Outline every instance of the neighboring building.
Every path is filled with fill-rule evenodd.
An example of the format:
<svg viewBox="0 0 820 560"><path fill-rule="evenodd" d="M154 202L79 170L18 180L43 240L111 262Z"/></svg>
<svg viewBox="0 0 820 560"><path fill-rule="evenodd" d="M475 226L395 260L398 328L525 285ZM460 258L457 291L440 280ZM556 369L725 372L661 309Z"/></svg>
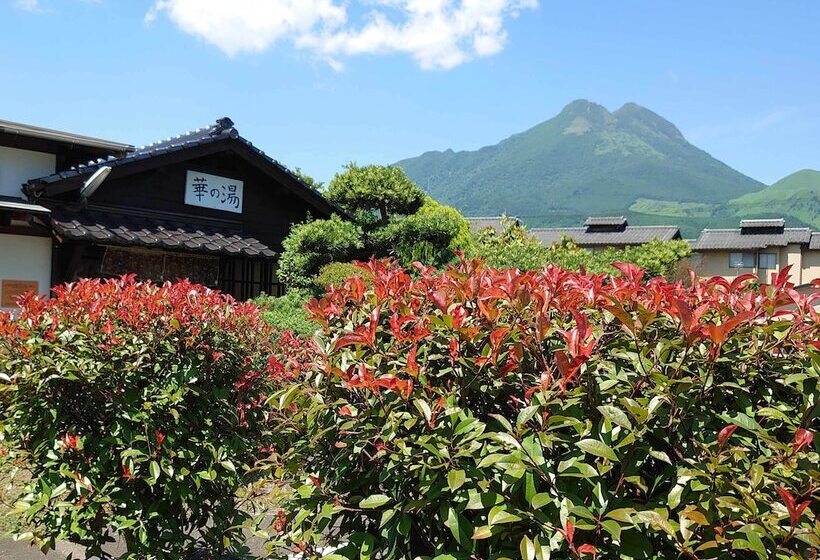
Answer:
<svg viewBox="0 0 820 560"><path fill-rule="evenodd" d="M515 217L501 216L496 216L492 217L467 217L465 218L469 224L471 233L477 234L491 228L497 234L502 233L507 225L511 223L516 225L520 225L519 219Z"/></svg>
<svg viewBox="0 0 820 560"><path fill-rule="evenodd" d="M720 276L731 279L743 274L756 274L762 282L767 282L784 267L791 265L791 281L800 286L810 284L812 280L820 278L820 232L813 232L808 228L786 228L784 219L760 219L756 220L741 220L739 229L705 229L697 240L692 243L692 249L701 255L699 273L704 276Z"/></svg>
<svg viewBox="0 0 820 560"><path fill-rule="evenodd" d="M224 118L210 126L142 148L44 129L0 121L0 217L0 278L7 286L2 305L7 306L12 296L27 286L45 294L51 285L85 276L116 276L129 272L157 280L187 277L245 300L262 292L277 294L283 289L276 276L276 258L291 225L312 216L319 219L339 210L285 168L240 136L230 119Z"/></svg>
<svg viewBox="0 0 820 560"><path fill-rule="evenodd" d="M45 295L52 284L52 264L53 244L49 208L27 201L21 186L31 178L49 175L93 158L111 155L122 156L130 149L130 145L27 125L0 120L0 308L12 308L17 296L30 290Z"/></svg>
<svg viewBox="0 0 820 560"><path fill-rule="evenodd" d="M567 237L574 241L578 246L592 250L611 248L622 249L628 246L640 245L656 239L665 240L681 239L680 229L676 226L630 226L624 216L618 217L589 217L582 227L556 228L536 228L529 231L546 246L560 242L563 237Z"/></svg>

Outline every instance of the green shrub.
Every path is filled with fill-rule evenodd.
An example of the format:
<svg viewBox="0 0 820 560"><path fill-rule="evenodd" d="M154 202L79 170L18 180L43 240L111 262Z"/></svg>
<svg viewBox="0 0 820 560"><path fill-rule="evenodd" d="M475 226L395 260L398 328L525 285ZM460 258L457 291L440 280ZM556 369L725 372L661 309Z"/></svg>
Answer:
<svg viewBox="0 0 820 560"><path fill-rule="evenodd" d="M393 220L388 225L372 234L374 241L374 256L395 256L403 265L408 266L417 261L429 266L440 266L453 262L456 258L456 251L464 252L470 250L472 242L468 223L457 210L428 198L418 212L406 217Z"/></svg>
<svg viewBox="0 0 820 560"><path fill-rule="evenodd" d="M284 295L279 297L264 295L260 296L253 302L261 308L261 315L265 322L278 331L289 331L302 336L310 336L318 329L318 324L312 321L304 307L313 296L311 291L304 289L294 289L287 290Z"/></svg>
<svg viewBox="0 0 820 560"><path fill-rule="evenodd" d="M262 406L268 377L260 373L266 367L271 333L251 303L238 304L228 297L187 282L161 285L124 280L84 280L55 288L52 300L29 295L22 300L18 318L0 315L0 421L2 453L26 473L14 506L36 547L52 550L58 541L68 541L88 547L89 556L102 554L101 546L117 537L128 549L122 558L183 558L197 544L216 552L243 549L241 525L248 520L237 495L254 476L245 471L254 465L260 449L271 445L265 431L267 412Z"/></svg>
<svg viewBox="0 0 820 560"><path fill-rule="evenodd" d="M324 220L316 220L294 225L283 243L284 250L280 258L278 276L289 288L310 288L321 267L332 262L346 262L358 257L363 247L362 231L357 225L334 214L331 218Z"/></svg>
<svg viewBox="0 0 820 560"><path fill-rule="evenodd" d="M476 236L475 248L470 254L485 260L488 266L503 268L517 268L521 270L534 270L548 264L553 264L568 270L585 270L592 273L614 273L618 270L611 265L615 262L621 262L637 264L651 276L660 276L669 277L675 274L680 262L691 254L691 249L686 241L680 240L665 241L656 239L644 244L619 250L611 247L592 251L580 247L573 241L567 237L549 247L544 247L540 241L528 234L527 230L510 220L506 223L503 231L500 234L489 228Z"/></svg>
<svg viewBox="0 0 820 560"><path fill-rule="evenodd" d="M490 227L477 234L474 250L470 254L485 261L488 266L496 268L515 268L521 270L533 270L539 268L548 262L548 254L546 248L536 239L528 234L525 228L519 225L513 219L505 219L504 228L499 234Z"/></svg>
<svg viewBox="0 0 820 560"><path fill-rule="evenodd" d="M697 280L689 288L657 278L647 281L636 266L619 264L619 276L579 274L551 266L536 272L487 269L471 262L437 275L428 269L415 279L401 268L374 261L372 287L353 279L309 307L323 328L301 374L280 376L281 388L270 401L284 418L277 433L283 453L277 475L294 492L272 535L272 545L281 552L296 546L308 558L318 557L317 542L341 546L330 558L519 559L578 558L669 559L673 558L816 559L820 548L819 504L820 460L814 435L819 426L820 328L813 298L798 295L782 274L773 285L751 291L750 278Z"/></svg>
<svg viewBox="0 0 820 560"><path fill-rule="evenodd" d="M345 280L353 276L358 276L363 278L368 284L372 276L365 268L353 263L332 263L322 267L315 281L314 286L320 293L324 293L325 289L329 286L341 286Z"/></svg>

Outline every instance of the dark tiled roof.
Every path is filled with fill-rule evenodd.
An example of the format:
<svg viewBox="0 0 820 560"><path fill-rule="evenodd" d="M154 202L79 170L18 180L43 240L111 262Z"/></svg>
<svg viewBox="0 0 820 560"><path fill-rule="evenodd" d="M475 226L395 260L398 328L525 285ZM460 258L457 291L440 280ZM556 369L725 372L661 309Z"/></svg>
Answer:
<svg viewBox="0 0 820 560"><path fill-rule="evenodd" d="M693 250L759 249L763 249L767 247L781 247L790 244L809 244L812 234L810 228L784 228L781 233L741 233L741 229L704 229L700 236L692 245Z"/></svg>
<svg viewBox="0 0 820 560"><path fill-rule="evenodd" d="M233 124L229 118L218 119L214 125L188 132L184 134L148 145L139 147L122 157L110 156L73 167L71 169L43 177L30 180L27 184L33 187L47 185L75 177L89 175L102 166L116 167L142 160L192 147L230 138L241 139ZM262 155L265 154L260 150L253 148ZM250 142L242 139L250 147ZM285 170L284 166L279 165Z"/></svg>
<svg viewBox="0 0 820 560"><path fill-rule="evenodd" d="M559 242L563 236L568 237L580 246L607 246L640 245L656 239L665 240L672 240L680 237L679 227L675 226L626 226L620 231L588 231L586 227L568 228L538 228L530 230L530 233L538 239L546 246Z"/></svg>
<svg viewBox="0 0 820 560"><path fill-rule="evenodd" d="M741 228L783 228L785 225L785 219L744 219L746 220L741 220L740 225Z"/></svg>
<svg viewBox="0 0 820 560"><path fill-rule="evenodd" d="M329 213L345 214L320 194L308 186L297 176L286 167L266 154L238 133L232 120L226 117L218 120L212 125L145 146L140 147L122 157L109 156L92 161L52 175L30 180L24 188L28 194L37 193L42 189L69 179L81 178L94 172L102 166L117 167L194 147L227 140L237 141L268 163L291 178L296 185L285 185L310 203L322 208Z"/></svg>
<svg viewBox="0 0 820 560"><path fill-rule="evenodd" d="M39 138L64 144L88 147L98 149L109 150L115 153L122 153L134 148L131 145L57 130L3 120L0 120L0 134L4 134L34 138Z"/></svg>
<svg viewBox="0 0 820 560"><path fill-rule="evenodd" d="M627 226L627 219L623 216L616 217L612 216L590 216L584 223L585 226L619 226L623 227Z"/></svg>
<svg viewBox="0 0 820 560"><path fill-rule="evenodd" d="M71 211L61 208L54 208L52 215L52 226L57 234L67 239L89 241L100 244L149 247L170 250L205 252L219 254L272 258L277 255L269 247L255 239L241 235L226 223L202 221L183 221L183 217L172 217L126 214L103 209L86 209Z"/></svg>
<svg viewBox="0 0 820 560"><path fill-rule="evenodd" d="M809 249L816 250L820 250L820 232L812 232L810 240Z"/></svg>
<svg viewBox="0 0 820 560"><path fill-rule="evenodd" d="M497 233L501 233L504 229L505 225L505 221L510 221L519 224L519 220L514 217L497 216L493 217L467 217L465 218L469 224L471 232L475 234L483 231L489 228L493 230Z"/></svg>

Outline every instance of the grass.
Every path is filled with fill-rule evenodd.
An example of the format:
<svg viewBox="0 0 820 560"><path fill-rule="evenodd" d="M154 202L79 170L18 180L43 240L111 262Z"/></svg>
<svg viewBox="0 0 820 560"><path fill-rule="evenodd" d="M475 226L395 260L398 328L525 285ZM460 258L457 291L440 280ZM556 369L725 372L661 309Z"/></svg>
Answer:
<svg viewBox="0 0 820 560"><path fill-rule="evenodd" d="M683 202L656 200L645 198L639 198L630 206L629 210L639 213L673 217L711 217L716 209L717 205L713 204L696 202Z"/></svg>

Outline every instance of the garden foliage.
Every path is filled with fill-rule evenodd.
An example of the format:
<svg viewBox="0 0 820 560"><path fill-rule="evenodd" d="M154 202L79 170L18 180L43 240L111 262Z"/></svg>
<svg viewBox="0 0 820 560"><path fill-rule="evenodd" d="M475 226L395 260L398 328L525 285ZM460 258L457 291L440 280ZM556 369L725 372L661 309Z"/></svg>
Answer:
<svg viewBox="0 0 820 560"><path fill-rule="evenodd" d="M565 238L551 246L546 247L538 240L530 235L525 228L510 220L500 233L490 229L477 233L475 247L471 254L485 261L488 265L499 268L518 268L522 270L535 270L547 264L553 264L569 270L583 270L593 273L617 273L611 262L621 262L637 264L650 276L670 276L677 271L679 263L691 254L691 248L685 240L666 241L655 239L641 245L627 247L623 249L608 247L593 252L580 247L569 238Z"/></svg>
<svg viewBox="0 0 820 560"><path fill-rule="evenodd" d="M633 265L618 264L619 275L581 274L550 266L532 272L486 268L479 262L465 262L440 274L422 266L416 276L389 262L375 261L366 266L373 276L372 287L355 277L310 304L311 314L323 326L308 352L300 345L299 369L281 369L271 406L288 415L278 431L279 482L293 489L292 499L277 517L271 541L276 550L298 550L313 558L318 544L340 546L332 558L538 559L555 558L709 558L788 559L817 558L819 543L820 458L817 450L820 325L813 298L798 294L782 272L772 285L753 288L753 277L693 279L690 286L650 278ZM285 364L292 345L278 349Z"/></svg>
<svg viewBox="0 0 820 560"><path fill-rule="evenodd" d="M264 321L270 325L276 332L287 331L296 335L309 337L318 329L318 324L311 320L304 307L313 296L313 291L302 288L292 288L280 297L263 294L254 299L254 303L259 306L261 315Z"/></svg>
<svg viewBox="0 0 820 560"><path fill-rule="evenodd" d="M308 221L294 225L283 243L283 252L279 262L278 277L290 288L311 288L314 277L323 266L332 262L347 262L359 256L364 247L363 232L357 225L334 214L330 219Z"/></svg>
<svg viewBox="0 0 820 560"><path fill-rule="evenodd" d="M468 222L456 209L438 203L430 198L397 167L373 165L363 166L351 164L335 176L327 190L327 197L347 213L347 217L333 216L329 219L311 221L294 226L283 244L284 250L280 259L279 277L290 287L307 288L316 283L321 268L330 263L344 263L356 259L394 257L407 266L418 260L430 266L440 266L453 262L457 252L465 252L473 246Z"/></svg>
<svg viewBox="0 0 820 560"><path fill-rule="evenodd" d="M55 288L52 300L31 295L21 298L18 318L0 315L0 418L2 454L26 474L16 505L35 545L44 549L54 548L56 541L69 541L88 546L89 555L102 555L100 547L116 535L127 547L125 558L183 558L197 543L213 551L241 548L241 525L248 517L237 505L237 494L252 477L247 471L270 443L264 432L268 415L264 406L267 360L271 332L252 303L236 304L231 298L187 282L159 285L126 277L119 280L83 280Z"/></svg>

